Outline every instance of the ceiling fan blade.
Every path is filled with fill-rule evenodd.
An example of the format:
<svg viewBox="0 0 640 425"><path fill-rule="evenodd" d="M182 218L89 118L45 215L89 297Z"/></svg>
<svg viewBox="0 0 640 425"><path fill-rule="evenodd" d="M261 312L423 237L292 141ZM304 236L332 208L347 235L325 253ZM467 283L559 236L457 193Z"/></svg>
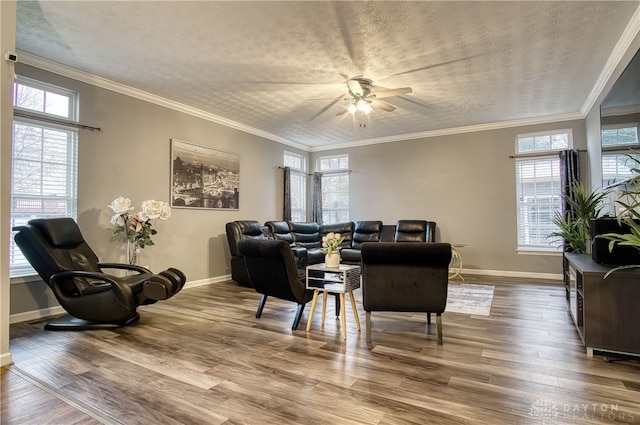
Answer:
<svg viewBox="0 0 640 425"><path fill-rule="evenodd" d="M344 115L348 110L348 108L350 105L350 104L346 106L337 113L336 116Z"/></svg>
<svg viewBox="0 0 640 425"><path fill-rule="evenodd" d="M329 109L335 105L336 103L342 99L342 95L338 97L333 99L329 104L324 107L317 113L311 118L311 121L314 120L324 113Z"/></svg>
<svg viewBox="0 0 640 425"><path fill-rule="evenodd" d="M389 97L412 93L412 89L409 87L402 87L404 88L388 89L384 89L371 94L371 97L375 97L376 99Z"/></svg>
<svg viewBox="0 0 640 425"><path fill-rule="evenodd" d="M352 93L361 97L364 93L363 89L359 81L352 79L347 81L347 83L348 87L351 92Z"/></svg>
<svg viewBox="0 0 640 425"><path fill-rule="evenodd" d="M370 105L374 108L390 112L396 109L396 107L384 101L375 99L370 102Z"/></svg>

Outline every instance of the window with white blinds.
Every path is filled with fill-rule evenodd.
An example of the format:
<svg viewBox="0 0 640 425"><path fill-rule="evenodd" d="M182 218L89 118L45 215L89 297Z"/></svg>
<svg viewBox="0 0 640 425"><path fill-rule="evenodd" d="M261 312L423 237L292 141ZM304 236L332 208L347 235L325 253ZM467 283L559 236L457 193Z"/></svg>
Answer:
<svg viewBox="0 0 640 425"><path fill-rule="evenodd" d="M307 222L306 205L307 205L306 198L307 181L306 166L306 158L302 155L284 151L284 166L288 166L291 170L290 175L290 183L291 217L292 221L297 222Z"/></svg>
<svg viewBox="0 0 640 425"><path fill-rule="evenodd" d="M636 174L631 170L638 167L640 156L637 151L640 149L640 125L637 123L621 123L623 124L607 125L603 126L601 131L602 153L602 175L603 179L602 184L605 187L628 179Z"/></svg>
<svg viewBox="0 0 640 425"><path fill-rule="evenodd" d="M560 163L558 152L572 147L571 130L560 131L521 135L516 137L516 185L517 207L517 250L522 251L557 251L562 242L559 238L548 237L551 233L558 230L552 221L556 211L561 211L561 194Z"/></svg>
<svg viewBox="0 0 640 425"><path fill-rule="evenodd" d="M19 79L14 83L14 108L33 112L34 117L29 119L15 118L13 125L11 200L11 227L26 224L31 218L77 217L77 153L78 137L77 130L59 125L42 123L38 120L38 116L63 118L72 121L76 120L76 112L77 93L31 80ZM10 277L36 274L11 237L10 248Z"/></svg>
<svg viewBox="0 0 640 425"><path fill-rule="evenodd" d="M324 224L340 223L349 221L349 159L348 155L337 155L318 158L318 170L323 173L322 178L322 219Z"/></svg>

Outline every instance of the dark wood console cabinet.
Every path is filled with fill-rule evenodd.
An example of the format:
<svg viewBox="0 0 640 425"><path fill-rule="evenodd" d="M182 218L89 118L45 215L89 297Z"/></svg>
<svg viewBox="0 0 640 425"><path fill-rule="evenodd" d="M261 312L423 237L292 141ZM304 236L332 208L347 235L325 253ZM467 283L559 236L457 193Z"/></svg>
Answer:
<svg viewBox="0 0 640 425"><path fill-rule="evenodd" d="M611 267L595 263L589 255L564 253L564 280L568 305L574 323L586 348L588 356L593 356L594 350L607 352L640 355L640 270L634 269L614 272L605 279L604 276Z"/></svg>

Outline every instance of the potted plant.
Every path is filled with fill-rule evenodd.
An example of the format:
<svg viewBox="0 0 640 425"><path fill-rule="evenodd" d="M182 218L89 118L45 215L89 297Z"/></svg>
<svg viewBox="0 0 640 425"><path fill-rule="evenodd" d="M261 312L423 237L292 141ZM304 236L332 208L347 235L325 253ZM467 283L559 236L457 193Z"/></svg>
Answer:
<svg viewBox="0 0 640 425"><path fill-rule="evenodd" d="M550 233L549 237L561 237L564 241L565 250L570 252L583 254L588 252L591 245L590 229L591 221L598 218L602 215L603 205L603 201L608 195L608 191L594 191L588 193L583 184L576 180L571 186L571 195L563 195L563 199L567 202L570 207L564 214L557 210L552 220L553 224L558 227L558 231Z"/></svg>

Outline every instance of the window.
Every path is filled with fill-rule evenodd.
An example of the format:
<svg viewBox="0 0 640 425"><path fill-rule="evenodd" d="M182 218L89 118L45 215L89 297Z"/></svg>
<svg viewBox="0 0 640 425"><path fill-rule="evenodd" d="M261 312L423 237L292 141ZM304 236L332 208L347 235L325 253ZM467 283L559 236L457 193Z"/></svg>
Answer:
<svg viewBox="0 0 640 425"><path fill-rule="evenodd" d="M319 171L323 173L322 178L322 219L324 224L340 223L349 221L349 160L348 155L339 155L337 156L322 157L318 159L318 165Z"/></svg>
<svg viewBox="0 0 640 425"><path fill-rule="evenodd" d="M14 84L14 94L13 103L16 110L27 111L32 114L32 118L14 118L13 126L11 202L11 227L25 224L32 218L70 217L77 218L77 130L56 124L49 124L39 119L61 118L72 121L76 120L76 107L77 93L35 81L19 78ZM14 277L35 274L20 250L14 243L12 237L10 245L10 276Z"/></svg>
<svg viewBox="0 0 640 425"><path fill-rule="evenodd" d="M602 150L602 174L603 178L602 185L605 187L626 180L634 175L632 168L637 168L638 163L629 157L629 155L640 160L640 156L636 153L632 153L631 150L638 150L640 147L639 133L640 129L637 123L628 124L607 125L602 128L601 132Z"/></svg>
<svg viewBox="0 0 640 425"><path fill-rule="evenodd" d="M302 155L284 151L284 166L287 166L291 168L290 180L291 200L291 220L297 222L303 222L307 221L306 206L306 189L307 183L306 164L305 157Z"/></svg>
<svg viewBox="0 0 640 425"><path fill-rule="evenodd" d="M536 251L556 251L562 242L559 238L549 238L549 234L558 230L552 222L555 212L561 210L561 196L560 163L558 152L572 147L572 134L570 130L564 130L560 132L550 132L522 135L517 136L516 146L517 224L517 250Z"/></svg>

